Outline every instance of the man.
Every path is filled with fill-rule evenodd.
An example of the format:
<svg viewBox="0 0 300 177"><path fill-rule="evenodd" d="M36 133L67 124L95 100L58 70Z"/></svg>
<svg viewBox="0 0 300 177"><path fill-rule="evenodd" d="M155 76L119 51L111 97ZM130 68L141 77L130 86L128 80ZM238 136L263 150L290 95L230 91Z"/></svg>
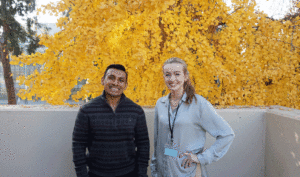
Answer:
<svg viewBox="0 0 300 177"><path fill-rule="evenodd" d="M149 158L149 139L145 116L143 109L128 98L123 93L127 86L127 74L124 66L117 64L108 66L100 83L104 86L103 94L81 107L78 113L75 123L72 140L73 161L75 165L76 174L79 177L146 177ZM86 148L88 148L89 153L86 156ZM87 169L88 165L89 171Z"/></svg>

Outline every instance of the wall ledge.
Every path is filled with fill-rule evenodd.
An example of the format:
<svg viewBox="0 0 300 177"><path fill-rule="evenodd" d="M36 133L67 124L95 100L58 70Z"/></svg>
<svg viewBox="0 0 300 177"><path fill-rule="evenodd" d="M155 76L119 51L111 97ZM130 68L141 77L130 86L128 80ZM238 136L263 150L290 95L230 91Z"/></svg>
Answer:
<svg viewBox="0 0 300 177"><path fill-rule="evenodd" d="M293 118L299 120L300 120L300 110L295 109L276 105L272 105L274 106L229 106L225 108L218 109L218 107L214 107L216 108L218 112L249 112L247 111L264 112L271 113L282 116L287 117ZM0 105L0 111L78 111L80 106L80 105L72 107L66 106L62 106L42 105ZM154 110L154 106L153 108L147 107L141 107L143 108L145 112L151 112Z"/></svg>

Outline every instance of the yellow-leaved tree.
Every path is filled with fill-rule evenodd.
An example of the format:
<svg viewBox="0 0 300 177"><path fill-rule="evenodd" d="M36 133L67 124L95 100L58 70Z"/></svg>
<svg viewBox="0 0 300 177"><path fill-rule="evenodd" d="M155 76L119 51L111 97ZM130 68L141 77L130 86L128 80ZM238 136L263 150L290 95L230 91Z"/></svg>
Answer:
<svg viewBox="0 0 300 177"><path fill-rule="evenodd" d="M239 0L233 0L233 11L221 0L146 0L96 0L92 1L82 0L62 0L56 6L48 5L44 8L58 14L70 9L69 16L60 18L57 26L63 30L52 36L45 35L41 37L41 44L48 47L44 54L39 53L27 56L14 57L11 64L38 64L43 65L42 70L26 77L19 77L20 83L28 86L28 90L20 90L19 95L22 99L40 98L52 104L61 105L70 97L71 89L81 80L88 79L88 83L72 97L75 101L91 96L93 98L102 94L101 78L108 64L117 63L124 64L129 73L128 81L128 87L124 94L142 106L155 105L157 98L167 94L162 75L162 65L165 60L171 57L178 57L184 59L188 65L190 76L198 94L202 95L214 104L222 106L231 105L281 105L300 109L300 88L299 53L300 42L298 16L292 20L274 20L259 12L255 12L255 1Z"/></svg>

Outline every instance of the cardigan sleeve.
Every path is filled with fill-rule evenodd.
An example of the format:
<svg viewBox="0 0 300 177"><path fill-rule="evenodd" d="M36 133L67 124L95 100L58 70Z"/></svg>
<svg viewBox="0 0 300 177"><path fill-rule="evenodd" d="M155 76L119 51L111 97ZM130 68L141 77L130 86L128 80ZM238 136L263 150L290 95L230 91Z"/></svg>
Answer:
<svg viewBox="0 0 300 177"><path fill-rule="evenodd" d="M200 123L202 127L203 128L211 135L215 138L216 138L216 140L212 146L208 149L202 153L197 155L198 159L199 160L201 165L207 165L217 161L225 155L233 141L235 135L232 129L228 123L220 116L217 114L211 103L206 100L203 97L200 101Z"/></svg>
<svg viewBox="0 0 300 177"><path fill-rule="evenodd" d="M145 114L141 107L142 113L137 120L137 122L135 130L135 138L137 150L137 168L138 176L141 177L147 177L147 169L149 161L149 138L148 131L147 127Z"/></svg>
<svg viewBox="0 0 300 177"><path fill-rule="evenodd" d="M72 139L72 144L73 160L77 177L88 177L87 166L86 149L88 145L88 135L89 130L88 121L88 116L80 109L77 115L73 132Z"/></svg>
<svg viewBox="0 0 300 177"><path fill-rule="evenodd" d="M156 177L158 176L157 167L157 154L156 156L157 144L158 128L158 118L157 107L155 107L154 125L154 151L152 156L150 165L151 173L152 177Z"/></svg>

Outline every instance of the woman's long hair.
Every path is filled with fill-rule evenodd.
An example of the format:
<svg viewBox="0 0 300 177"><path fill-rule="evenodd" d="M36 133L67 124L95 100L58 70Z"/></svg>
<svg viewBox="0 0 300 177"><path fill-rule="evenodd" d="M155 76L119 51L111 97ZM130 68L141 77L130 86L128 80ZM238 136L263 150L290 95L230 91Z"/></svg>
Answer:
<svg viewBox="0 0 300 177"><path fill-rule="evenodd" d="M187 64L182 59L175 57L171 57L173 58L170 58L164 62L163 67L167 64L176 63L182 64L183 68L184 75L188 77L188 80L184 82L184 91L186 92L187 96L185 103L190 104L192 103L193 97L194 97L197 102L197 99L195 95L195 89L192 85L189 77L189 73L187 69Z"/></svg>

